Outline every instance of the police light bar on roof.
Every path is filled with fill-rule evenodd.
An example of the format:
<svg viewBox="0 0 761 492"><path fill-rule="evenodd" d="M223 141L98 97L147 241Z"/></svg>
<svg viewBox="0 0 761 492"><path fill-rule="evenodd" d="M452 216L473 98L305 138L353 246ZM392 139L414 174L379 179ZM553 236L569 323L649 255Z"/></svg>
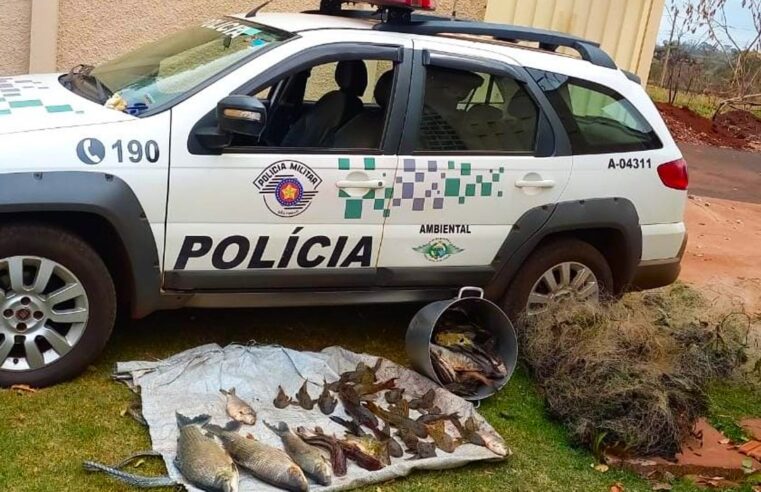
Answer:
<svg viewBox="0 0 761 492"><path fill-rule="evenodd" d="M368 0L363 3L370 3L379 7L391 7L412 9L421 10L436 10L436 0Z"/></svg>

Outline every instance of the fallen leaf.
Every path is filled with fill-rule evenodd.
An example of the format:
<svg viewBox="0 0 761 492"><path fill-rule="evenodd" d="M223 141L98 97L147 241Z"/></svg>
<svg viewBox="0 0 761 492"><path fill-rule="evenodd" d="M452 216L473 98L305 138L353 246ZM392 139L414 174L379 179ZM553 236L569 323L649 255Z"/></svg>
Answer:
<svg viewBox="0 0 761 492"><path fill-rule="evenodd" d="M624 492L625 490L622 484L617 482L617 483L614 484L610 486L609 492Z"/></svg>
<svg viewBox="0 0 761 492"><path fill-rule="evenodd" d="M662 482L658 482L654 484L653 485L652 490L655 491L668 491L672 490L673 486L668 483Z"/></svg>
<svg viewBox="0 0 761 492"><path fill-rule="evenodd" d="M145 460L143 459L139 459L133 466L134 468L138 468L139 467L145 463Z"/></svg>
<svg viewBox="0 0 761 492"><path fill-rule="evenodd" d="M17 385L12 385L9 389L14 390L21 392L34 393L38 392L38 390L33 388L28 385L22 384L15 384Z"/></svg>
<svg viewBox="0 0 761 492"><path fill-rule="evenodd" d="M605 464L599 464L593 467L594 469L595 470L601 473L607 473L605 472L609 471L609 466Z"/></svg>
<svg viewBox="0 0 761 492"><path fill-rule="evenodd" d="M726 438L719 441L718 440L719 444L726 445L730 443L731 441L730 439Z"/></svg>
<svg viewBox="0 0 761 492"><path fill-rule="evenodd" d="M123 408L120 412L120 416L123 417L126 415L128 408Z"/></svg>

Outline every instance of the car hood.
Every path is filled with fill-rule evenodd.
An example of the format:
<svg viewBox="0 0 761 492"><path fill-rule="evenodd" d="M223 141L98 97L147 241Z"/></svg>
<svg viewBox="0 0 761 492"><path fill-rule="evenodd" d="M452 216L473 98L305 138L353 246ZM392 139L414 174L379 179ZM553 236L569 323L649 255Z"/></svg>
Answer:
<svg viewBox="0 0 761 492"><path fill-rule="evenodd" d="M60 74L50 74L46 75L28 75L12 77L0 77L0 135L14 133L56 128L109 123L134 119L130 115L103 107L66 89L59 81Z"/></svg>

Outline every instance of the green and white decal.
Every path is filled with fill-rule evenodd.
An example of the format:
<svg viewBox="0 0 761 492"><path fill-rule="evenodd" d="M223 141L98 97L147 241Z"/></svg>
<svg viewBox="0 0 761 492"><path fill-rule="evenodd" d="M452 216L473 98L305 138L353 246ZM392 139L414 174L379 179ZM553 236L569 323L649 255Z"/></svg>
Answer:
<svg viewBox="0 0 761 492"><path fill-rule="evenodd" d="M391 217L394 209L405 207L414 212L432 212L443 211L448 207L464 205L472 200L487 198L503 198L504 191L496 188L503 180L505 168L501 166L493 169L476 170L469 162L457 163L453 161L441 162L433 160L424 162L406 158L392 185L382 189L368 191L363 197L353 197L339 189L339 197L345 199L344 218L348 220L360 220L368 213L382 213L385 218ZM338 163L339 170L349 171L354 170L375 171L375 158L363 158L360 166L359 159L339 158Z"/></svg>
<svg viewBox="0 0 761 492"><path fill-rule="evenodd" d="M465 250L456 246L448 239L444 238L438 238L428 242L428 243L412 249L417 252L423 254L426 259L432 262L442 262L454 255L464 251Z"/></svg>

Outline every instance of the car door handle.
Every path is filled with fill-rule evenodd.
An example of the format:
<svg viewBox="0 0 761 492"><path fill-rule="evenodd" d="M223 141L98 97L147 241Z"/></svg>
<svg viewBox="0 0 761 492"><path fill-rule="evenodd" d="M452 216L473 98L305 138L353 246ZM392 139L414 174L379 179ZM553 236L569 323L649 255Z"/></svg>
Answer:
<svg viewBox="0 0 761 492"><path fill-rule="evenodd" d="M378 180L355 181L349 180L342 180L336 182L336 186L340 189L346 189L350 188L361 189L381 189L385 188L386 184L384 180Z"/></svg>
<svg viewBox="0 0 761 492"><path fill-rule="evenodd" d="M514 183L517 188L534 188L549 189L555 187L556 184L554 180L536 180L538 181L530 180L519 180Z"/></svg>

